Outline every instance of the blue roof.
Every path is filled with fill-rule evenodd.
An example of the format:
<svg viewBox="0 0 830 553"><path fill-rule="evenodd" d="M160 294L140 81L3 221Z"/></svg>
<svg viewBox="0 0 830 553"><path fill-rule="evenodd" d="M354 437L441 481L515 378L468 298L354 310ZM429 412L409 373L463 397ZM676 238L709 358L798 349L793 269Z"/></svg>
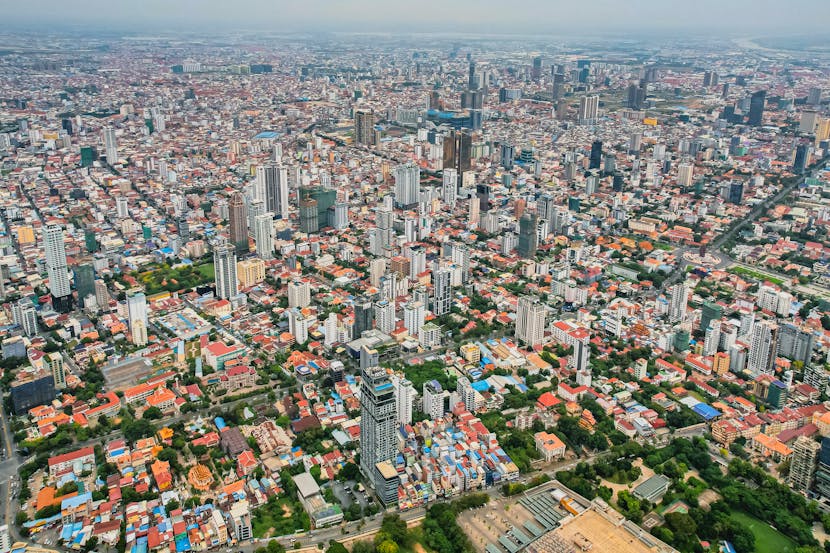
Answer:
<svg viewBox="0 0 830 553"><path fill-rule="evenodd" d="M704 419L709 420L721 415L721 412L714 408L704 403L699 403L693 407L692 410L704 418Z"/></svg>
<svg viewBox="0 0 830 553"><path fill-rule="evenodd" d="M489 390L489 385L486 380L481 380L483 381L478 381L471 383L471 387L475 390L479 392L483 392Z"/></svg>
<svg viewBox="0 0 830 553"><path fill-rule="evenodd" d="M263 131L254 136L254 139L267 139L276 138L278 135L278 133L273 131Z"/></svg>
<svg viewBox="0 0 830 553"><path fill-rule="evenodd" d="M62 510L69 508L74 508L92 500L92 494L88 492L84 493L76 496L67 498L62 500L61 505Z"/></svg>

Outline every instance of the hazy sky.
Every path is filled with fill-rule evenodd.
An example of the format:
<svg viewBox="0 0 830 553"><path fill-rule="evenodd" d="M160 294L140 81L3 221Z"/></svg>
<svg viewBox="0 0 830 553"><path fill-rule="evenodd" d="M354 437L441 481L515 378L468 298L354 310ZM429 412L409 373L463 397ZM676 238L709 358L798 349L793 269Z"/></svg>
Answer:
<svg viewBox="0 0 830 553"><path fill-rule="evenodd" d="M561 32L594 34L599 31L651 30L655 32L682 29L707 33L731 30L743 34L789 34L801 32L826 32L830 14L830 0L408 0L57 0L0 0L0 18L10 23L33 25L56 25L61 24L117 27L121 29L180 29L205 27L285 30L402 31L517 32Z"/></svg>

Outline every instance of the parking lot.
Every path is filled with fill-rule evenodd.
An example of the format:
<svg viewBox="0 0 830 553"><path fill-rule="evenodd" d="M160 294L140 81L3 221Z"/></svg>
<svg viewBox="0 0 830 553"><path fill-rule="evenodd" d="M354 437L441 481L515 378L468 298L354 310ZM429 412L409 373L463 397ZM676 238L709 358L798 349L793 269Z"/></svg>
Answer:
<svg viewBox="0 0 830 553"><path fill-rule="evenodd" d="M348 509L352 504L357 503L364 510L368 507L369 503L366 492L359 492L356 490L357 482L353 481L342 482L336 481L332 483L332 491L344 510Z"/></svg>

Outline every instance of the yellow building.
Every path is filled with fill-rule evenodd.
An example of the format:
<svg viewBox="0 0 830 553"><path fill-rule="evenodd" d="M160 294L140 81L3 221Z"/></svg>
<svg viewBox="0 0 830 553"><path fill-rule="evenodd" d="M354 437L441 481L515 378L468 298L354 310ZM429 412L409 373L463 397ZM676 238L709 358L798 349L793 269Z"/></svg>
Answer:
<svg viewBox="0 0 830 553"><path fill-rule="evenodd" d="M35 236L33 227L29 225L19 226L17 232L19 244L31 244L35 243Z"/></svg>
<svg viewBox="0 0 830 553"><path fill-rule="evenodd" d="M730 357L727 353L723 352L719 352L715 354L713 361L713 373L720 375L727 373L729 371L730 361Z"/></svg>
<svg viewBox="0 0 830 553"><path fill-rule="evenodd" d="M263 260L256 258L253 258L237 262L237 275L242 288L246 288L254 285L263 282L265 278L265 264Z"/></svg>

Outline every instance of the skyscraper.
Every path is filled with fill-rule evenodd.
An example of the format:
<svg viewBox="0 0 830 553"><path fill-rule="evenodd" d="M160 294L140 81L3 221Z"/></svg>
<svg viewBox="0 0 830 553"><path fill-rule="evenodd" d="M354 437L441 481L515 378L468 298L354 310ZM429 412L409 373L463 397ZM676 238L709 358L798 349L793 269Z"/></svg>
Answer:
<svg viewBox="0 0 830 553"><path fill-rule="evenodd" d="M358 144L370 146L375 144L375 116L371 111L357 110L354 115L354 129L355 143Z"/></svg>
<svg viewBox="0 0 830 553"><path fill-rule="evenodd" d="M787 482L796 492L807 493L812 486L817 465L819 453L821 446L813 438L806 436L799 436L796 440L793 446L793 451L791 464Z"/></svg>
<svg viewBox="0 0 830 553"><path fill-rule="evenodd" d="M458 172L452 168L446 168L443 170L442 193L442 198L443 202L452 208L455 204L457 196L458 182Z"/></svg>
<svg viewBox="0 0 830 553"><path fill-rule="evenodd" d="M74 281L74 285L77 292L78 302L81 307L85 307L85 301L87 297L95 295L95 273L93 264L89 262L76 265L73 269Z"/></svg>
<svg viewBox="0 0 830 553"><path fill-rule="evenodd" d="M420 184L420 169L413 161L406 164L395 167L395 203L400 207L406 208L418 203Z"/></svg>
<svg viewBox="0 0 830 553"><path fill-rule="evenodd" d="M815 333L807 327L800 328L791 323L781 324L779 330L777 348L778 355L793 360L801 361L807 366L810 362L815 342Z"/></svg>
<svg viewBox="0 0 830 553"><path fill-rule="evenodd" d="M544 337L545 313L545 308L535 296L521 296L518 301L515 328L515 337L531 347L541 343Z"/></svg>
<svg viewBox="0 0 830 553"><path fill-rule="evenodd" d="M65 370L64 362L62 354L59 352L53 352L46 355L46 362L53 378L54 386L56 390L64 389L66 387Z"/></svg>
<svg viewBox="0 0 830 553"><path fill-rule="evenodd" d="M596 123L595 122L598 116L599 96L595 95L591 95L587 96L580 97L580 102L578 118L578 122L583 125Z"/></svg>
<svg viewBox="0 0 830 553"><path fill-rule="evenodd" d="M117 164L119 162L117 145L115 130L111 127L106 127L104 130L104 141L107 163L111 165Z"/></svg>
<svg viewBox="0 0 830 553"><path fill-rule="evenodd" d="M53 307L56 311L64 313L70 311L72 306L72 300L64 240L64 233L60 226L54 225L49 225L44 228L43 234L47 273L49 280L49 289L52 296Z"/></svg>
<svg viewBox="0 0 830 553"><path fill-rule="evenodd" d="M700 329L704 331L709 327L711 322L715 320L720 320L723 314L723 308L716 303L709 301L704 301L701 311Z"/></svg>
<svg viewBox="0 0 830 553"><path fill-rule="evenodd" d="M216 297L223 299L228 299L238 295L237 258L233 244L221 243L214 246L214 265L215 275Z"/></svg>
<svg viewBox="0 0 830 553"><path fill-rule="evenodd" d="M601 140L593 140L591 148L589 162L589 169L600 169L602 162L602 150L603 144Z"/></svg>
<svg viewBox="0 0 830 553"><path fill-rule="evenodd" d="M138 346L143 346L147 344L148 338L147 326L148 322L146 297L145 294L139 291L134 291L127 294L127 301L129 324L132 343Z"/></svg>
<svg viewBox="0 0 830 553"><path fill-rule="evenodd" d="M397 453L397 442L394 435L397 418L394 388L385 370L379 367L369 367L361 370L361 393L360 397L361 409L360 440L361 445L360 458L360 468L366 478L375 484L376 491L380 489L383 475L378 473L377 464L393 460Z"/></svg>
<svg viewBox="0 0 830 553"><path fill-rule="evenodd" d="M440 316L450 312L451 298L451 275L449 270L441 268L434 273L434 295L433 312L435 316Z"/></svg>
<svg viewBox="0 0 830 553"><path fill-rule="evenodd" d="M12 304L12 314L14 323L20 326L27 337L32 337L36 335L38 331L37 316L34 304L30 299L25 297L20 299Z"/></svg>
<svg viewBox="0 0 830 553"><path fill-rule="evenodd" d="M353 330L352 334L354 339L360 338L363 332L372 329L374 325L374 314L373 305L371 301L363 297L359 297L354 300L354 317Z"/></svg>
<svg viewBox="0 0 830 553"><path fill-rule="evenodd" d="M420 331L425 321L425 313L424 304L419 301L410 301L405 305L403 310L404 320L404 325L409 335L414 338L418 338L420 335Z"/></svg>
<svg viewBox="0 0 830 553"><path fill-rule="evenodd" d="M803 143L797 146L794 153L793 172L797 174L803 174L806 170L807 165L809 164L810 152L810 148L809 144Z"/></svg>
<svg viewBox="0 0 830 553"><path fill-rule="evenodd" d="M393 376L392 381L394 387L396 404L397 418L398 425L406 425L412 423L412 413L414 401L416 393L414 387L410 381L404 378Z"/></svg>
<svg viewBox="0 0 830 553"><path fill-rule="evenodd" d="M459 175L471 169L472 136L467 131L457 131L453 130L449 135L444 137L443 142L443 167L445 170L449 168L455 169Z"/></svg>
<svg viewBox="0 0 830 553"><path fill-rule="evenodd" d="M264 200L266 209L280 219L288 219L289 215L289 197L288 178L287 167L280 165L269 164L264 166L257 166L256 179L254 189L254 199Z"/></svg>
<svg viewBox="0 0 830 553"><path fill-rule="evenodd" d="M751 126L761 126L763 123L763 115L765 107L765 103L766 91L760 90L752 94L750 101L750 107L748 115L748 124Z"/></svg>
<svg viewBox="0 0 830 553"><path fill-rule="evenodd" d="M763 373L768 374L774 374L774 366L778 348L777 347L778 326L774 322L766 320L755 322L751 331L749 352L747 366L753 377Z"/></svg>
<svg viewBox="0 0 830 553"><path fill-rule="evenodd" d="M228 205L229 209L229 222L230 240L236 249L238 256L249 251L249 243L247 225L246 207L244 198L241 192L237 191L232 194Z"/></svg>
<svg viewBox="0 0 830 553"><path fill-rule="evenodd" d="M729 186L728 199L729 202L736 205L740 205L742 202L743 192L744 186L743 181L731 181Z"/></svg>
<svg viewBox="0 0 830 553"><path fill-rule="evenodd" d="M304 308L311 304L311 291L308 282L302 281L293 281L288 283L288 304L289 308L299 307L300 308Z"/></svg>
<svg viewBox="0 0 830 553"><path fill-rule="evenodd" d="M274 224L272 216L269 212L264 214L258 215L254 218L253 228L253 232L257 256L264 260L268 260L273 259L274 245Z"/></svg>
<svg viewBox="0 0 830 553"><path fill-rule="evenodd" d="M517 247L517 252L520 257L528 259L535 257L538 246L537 227L538 227L537 214L528 212L522 215L519 221L519 235Z"/></svg>
<svg viewBox="0 0 830 553"><path fill-rule="evenodd" d="M319 220L318 203L314 198L306 197L299 202L299 227L301 232L308 234L314 233L319 230Z"/></svg>

